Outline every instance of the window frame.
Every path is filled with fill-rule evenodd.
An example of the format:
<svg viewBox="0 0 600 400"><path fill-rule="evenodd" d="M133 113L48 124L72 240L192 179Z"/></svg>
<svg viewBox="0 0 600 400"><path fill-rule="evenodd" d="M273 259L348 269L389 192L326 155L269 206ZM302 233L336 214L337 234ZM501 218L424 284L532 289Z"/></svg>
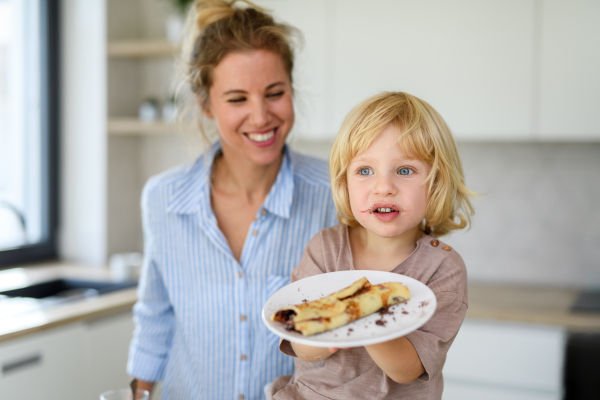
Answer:
<svg viewBox="0 0 600 400"><path fill-rule="evenodd" d="M45 241L36 244L17 247L12 249L0 250L0 270L21 264L54 260L58 258L58 250L57 233L59 222L59 157L60 103L60 0L40 0L40 97L41 101L40 114L40 127L42 155L41 190L43 198L41 203L46 217L42 222L42 231L46 233Z"/></svg>

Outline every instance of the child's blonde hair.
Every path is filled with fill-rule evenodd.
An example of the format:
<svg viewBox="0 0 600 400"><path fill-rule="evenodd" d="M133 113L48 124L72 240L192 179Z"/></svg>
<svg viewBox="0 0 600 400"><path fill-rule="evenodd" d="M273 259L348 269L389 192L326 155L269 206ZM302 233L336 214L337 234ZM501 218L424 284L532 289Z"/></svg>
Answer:
<svg viewBox="0 0 600 400"><path fill-rule="evenodd" d="M425 182L428 184L428 202L423 230L442 236L453 230L464 228L471 224L470 217L475 213L468 197L477 195L465 187L463 170L455 142L449 129L442 117L425 101L403 92L384 92L359 103L346 117L336 138L330 156L331 181L334 201L338 211L338 218L341 223L351 226L359 226L351 211L347 186L347 168L352 159L367 148L388 126L392 125L397 128L399 142L407 156L427 162L432 168Z"/></svg>

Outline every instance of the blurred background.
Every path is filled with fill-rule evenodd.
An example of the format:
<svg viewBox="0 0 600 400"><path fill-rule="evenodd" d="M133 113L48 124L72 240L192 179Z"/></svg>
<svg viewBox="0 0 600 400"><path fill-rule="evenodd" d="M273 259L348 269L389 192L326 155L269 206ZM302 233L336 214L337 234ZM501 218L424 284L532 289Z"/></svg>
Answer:
<svg viewBox="0 0 600 400"><path fill-rule="evenodd" d="M255 0L277 18L298 28L304 36L298 47L294 79L296 122L289 144L293 149L325 159L343 118L357 102L382 91L405 91L428 102L441 113L455 135L463 163L467 187L483 195L473 202L476 211L471 230L442 238L460 252L466 263L472 296L468 318L448 357L445 399L521 399L600 398L588 393L577 398L573 387L588 387L568 375L588 376L568 365L589 365L572 354L598 354L600 323L600 40L600 2L593 0ZM34 0L0 0L0 269L51 258L105 270L112 255L143 252L139 199L144 182L154 174L194 159L203 150L192 128L175 123L174 97L179 89L174 63L181 43L182 12L176 0L63 0L59 2ZM585 301L584 317L571 313L578 300Z"/></svg>

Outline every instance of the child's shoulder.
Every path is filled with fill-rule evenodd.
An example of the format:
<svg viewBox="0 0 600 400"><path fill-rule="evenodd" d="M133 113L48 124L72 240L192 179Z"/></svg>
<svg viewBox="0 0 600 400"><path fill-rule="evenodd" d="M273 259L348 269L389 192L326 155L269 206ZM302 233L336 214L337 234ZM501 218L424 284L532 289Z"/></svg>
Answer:
<svg viewBox="0 0 600 400"><path fill-rule="evenodd" d="M415 258L414 262L422 274L420 279L429 286L435 282L438 283L434 286L439 286L438 290L457 291L461 292L465 289L467 277L466 267L464 261L458 252L451 246L430 234L431 235L425 235L419 240L418 257Z"/></svg>
<svg viewBox="0 0 600 400"><path fill-rule="evenodd" d="M321 229L313 238L311 241L317 242L322 245L328 246L332 246L346 244L348 240L348 235L347 226L343 224L338 224L333 226Z"/></svg>
<svg viewBox="0 0 600 400"><path fill-rule="evenodd" d="M456 249L441 240L432 234L426 234L418 241L420 245L420 249L429 256L441 260L446 260L447 262L460 264L464 265L464 261Z"/></svg>

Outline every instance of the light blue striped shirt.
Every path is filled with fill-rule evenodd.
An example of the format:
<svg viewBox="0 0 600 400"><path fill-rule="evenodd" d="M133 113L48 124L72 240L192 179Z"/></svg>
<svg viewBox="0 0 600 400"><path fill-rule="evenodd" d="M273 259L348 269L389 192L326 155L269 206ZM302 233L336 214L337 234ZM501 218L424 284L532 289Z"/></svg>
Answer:
<svg viewBox="0 0 600 400"><path fill-rule="evenodd" d="M281 167L275 182L249 229L239 262L234 257L212 211L209 180L211 164L201 157L193 164L171 170L150 179L144 188L142 203L145 243L145 259L138 291L139 300L134 307L135 332L130 348L128 372L139 379L150 381L163 380L163 399L206 399L231 400L264 398L263 387L278 376L292 373L293 360L277 350L278 338L267 330L261 320L261 310L267 299L288 282L291 271L299 261L307 243L319 230L338 223L331 193L326 162L291 152L286 146ZM220 147L218 142L207 155L211 161Z"/></svg>

